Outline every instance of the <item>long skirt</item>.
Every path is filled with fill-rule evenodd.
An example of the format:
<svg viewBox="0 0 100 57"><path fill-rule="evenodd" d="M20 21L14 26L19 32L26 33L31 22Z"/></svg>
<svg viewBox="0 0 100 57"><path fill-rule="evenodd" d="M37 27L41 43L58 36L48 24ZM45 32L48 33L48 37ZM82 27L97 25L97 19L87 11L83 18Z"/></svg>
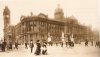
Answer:
<svg viewBox="0 0 100 57"><path fill-rule="evenodd" d="M35 55L40 55L41 53L41 49L40 48L36 48Z"/></svg>

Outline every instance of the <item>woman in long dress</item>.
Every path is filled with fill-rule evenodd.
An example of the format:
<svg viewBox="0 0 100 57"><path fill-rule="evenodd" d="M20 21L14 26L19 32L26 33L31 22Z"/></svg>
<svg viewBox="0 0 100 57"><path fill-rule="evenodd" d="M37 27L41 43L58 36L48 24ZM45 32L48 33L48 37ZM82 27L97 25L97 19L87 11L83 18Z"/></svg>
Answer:
<svg viewBox="0 0 100 57"><path fill-rule="evenodd" d="M41 45L39 40L38 39L36 45L37 45L35 53L35 55L40 55L41 53Z"/></svg>

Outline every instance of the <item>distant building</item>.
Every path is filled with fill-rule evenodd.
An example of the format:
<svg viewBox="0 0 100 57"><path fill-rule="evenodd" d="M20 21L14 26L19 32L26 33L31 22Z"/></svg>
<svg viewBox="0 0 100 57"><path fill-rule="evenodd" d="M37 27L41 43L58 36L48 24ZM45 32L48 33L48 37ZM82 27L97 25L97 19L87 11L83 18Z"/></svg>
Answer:
<svg viewBox="0 0 100 57"><path fill-rule="evenodd" d="M63 11L58 5L58 7L55 11L54 16L56 17L53 19L51 19L48 17L49 16L42 13L38 14L37 16L32 14L32 12L30 16L21 16L20 21L17 25L13 26L10 25L10 11L7 6L6 6L3 13L4 19L4 39L7 40L8 43L11 42L15 43L16 41L21 44L24 44L25 42L29 43L31 39L32 40L35 42L36 40L47 41L48 39L48 33L53 37L51 37L51 41L55 42L59 42L63 40L61 39L62 35L62 32L64 32L64 36L65 36L64 40L66 41L67 40L69 35L73 34L73 36L76 42L78 41L87 39L89 36L87 35L91 34L88 32L92 32L90 28L90 30L88 30L88 27L80 24L77 19L73 16L65 18L64 15Z"/></svg>

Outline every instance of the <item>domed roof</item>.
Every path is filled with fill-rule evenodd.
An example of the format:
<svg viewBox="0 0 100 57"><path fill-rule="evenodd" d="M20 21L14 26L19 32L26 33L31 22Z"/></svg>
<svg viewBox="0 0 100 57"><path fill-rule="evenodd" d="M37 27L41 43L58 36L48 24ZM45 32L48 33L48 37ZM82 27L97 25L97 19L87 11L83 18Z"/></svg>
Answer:
<svg viewBox="0 0 100 57"><path fill-rule="evenodd" d="M55 9L55 13L62 12L63 12L62 8L60 8L60 4L57 5L59 6Z"/></svg>

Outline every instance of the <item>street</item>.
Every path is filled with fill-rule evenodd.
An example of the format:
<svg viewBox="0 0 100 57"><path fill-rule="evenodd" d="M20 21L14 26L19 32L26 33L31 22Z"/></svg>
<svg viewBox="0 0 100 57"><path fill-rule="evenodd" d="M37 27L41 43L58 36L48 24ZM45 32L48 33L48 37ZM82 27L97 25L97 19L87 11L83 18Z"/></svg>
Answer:
<svg viewBox="0 0 100 57"><path fill-rule="evenodd" d="M9 51L4 52L0 52L0 57L99 57L100 55L100 48L98 48L94 46L89 46L85 47L84 45L80 45L76 44L75 47L71 47L71 48L63 46L65 47L62 47L60 45L58 46L47 46L48 51L48 55L40 55L38 56L34 55L34 54L36 47L36 45L33 49L33 53L31 53L30 48L27 49L26 50L24 45L19 46L19 49L18 50L14 49Z"/></svg>

